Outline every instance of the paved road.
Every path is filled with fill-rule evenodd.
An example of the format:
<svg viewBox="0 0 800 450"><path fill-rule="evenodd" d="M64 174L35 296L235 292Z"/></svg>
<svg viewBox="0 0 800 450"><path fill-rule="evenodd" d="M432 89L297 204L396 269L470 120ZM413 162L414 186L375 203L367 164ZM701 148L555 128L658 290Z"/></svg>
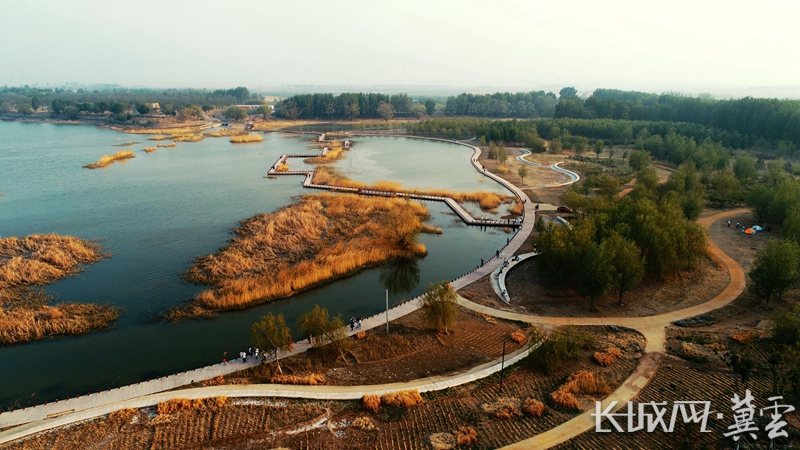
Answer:
<svg viewBox="0 0 800 450"><path fill-rule="evenodd" d="M247 366L240 363L230 363L226 366L216 365L153 381L151 385L141 383L56 404L49 404L0 414L0 428L23 424L0 433L0 444L55 427L102 415L121 408L149 406L176 397L196 398L220 395L235 396L277 396L337 399L358 398L368 393L382 393L405 389L436 390L465 383L486 376L499 368L495 361L466 372L442 378L415 380L411 382L366 386L295 386L269 385L223 386L155 393L153 389L165 390L188 384L187 376L196 381L235 371ZM654 377L665 342L665 328L673 321L702 314L724 306L739 296L745 287L745 277L741 266L715 245L708 237L709 255L726 267L730 273L730 283L719 295L705 303L688 308L648 317L598 318L572 318L536 316L499 310L474 303L459 296L459 303L467 308L498 317L551 326L568 325L616 325L634 329L642 333L647 340L645 354L633 374L616 390L606 398L605 403L615 400L621 405L633 398ZM594 420L589 411L542 434L506 447L511 449L548 448L566 441L594 427ZM533 227L534 210L526 195L514 185L493 174L486 174L514 192L524 203L525 216L529 217L503 250L506 255L511 255L523 244ZM497 269L502 263L502 258L494 258L485 265L451 282L456 289L466 286ZM397 306L390 311L390 321L418 309L420 302L412 300ZM697 221L707 229L714 221L750 210L741 209L717 214ZM386 319L382 314L363 320L363 330L383 325ZM481 149L465 143L457 143L474 149L472 163L480 172L482 168L477 161ZM308 344L297 344L292 354L307 350ZM512 356L515 360L521 359L528 352L521 350Z"/></svg>

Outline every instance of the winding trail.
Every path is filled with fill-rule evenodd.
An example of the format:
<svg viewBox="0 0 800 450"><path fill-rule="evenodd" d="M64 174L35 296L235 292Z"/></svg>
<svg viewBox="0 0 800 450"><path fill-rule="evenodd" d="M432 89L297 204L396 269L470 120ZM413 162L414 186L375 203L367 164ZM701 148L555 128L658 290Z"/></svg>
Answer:
<svg viewBox="0 0 800 450"><path fill-rule="evenodd" d="M101 416L118 409L150 406L174 398L197 398L221 395L236 397L264 396L325 399L354 399L368 393L379 394L403 389L438 390L476 380L499 370L498 361L493 361L458 374L414 380L409 382L362 386L293 386L268 384L232 386L228 385L164 392L164 391L245 368L255 363L237 363L219 364L172 376L67 400L0 414L0 428L12 427L0 433L0 444L56 427ZM730 272L730 282L722 292L712 299L702 304L649 317L591 318L544 317L501 310L477 304L459 296L459 304L472 310L497 317L547 326L576 325L614 325L633 329L643 334L647 341L645 353L634 372L602 402L604 408L612 401L617 401L620 407L635 397L655 375L666 341L665 328L674 321L710 312L730 303L745 290L745 275L742 267L707 237L709 256ZM508 449L541 449L558 445L594 427L595 422L590 410L554 428L533 437L504 447ZM523 202L524 215L531 218L524 221L503 251L507 255L511 255L521 247L533 228L535 211L526 194L511 183L483 169L478 160L481 150L471 144L440 139L402 136L407 138L428 139L453 143L474 149L471 161L474 167L510 190ZM486 264L452 281L451 285L458 290L499 269L503 262L502 258L491 258ZM390 321L417 310L421 303L415 298L394 306L388 315ZM741 209L720 213L697 221L706 229L717 220L750 210ZM387 316L382 313L363 320L363 330L384 325ZM520 349L505 361L509 365L527 355L531 349ZM300 342L290 354L306 351L310 345Z"/></svg>

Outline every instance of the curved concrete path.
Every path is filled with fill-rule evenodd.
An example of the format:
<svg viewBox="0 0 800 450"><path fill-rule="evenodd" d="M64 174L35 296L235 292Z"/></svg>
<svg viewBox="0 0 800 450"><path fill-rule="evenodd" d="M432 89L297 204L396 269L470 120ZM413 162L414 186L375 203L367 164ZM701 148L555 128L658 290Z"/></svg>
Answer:
<svg viewBox="0 0 800 450"><path fill-rule="evenodd" d="M23 410L0 414L0 428L22 423L26 424L0 433L0 444L55 427L99 416L121 408L150 406L168 399L180 397L197 398L219 395L236 396L273 396L338 399L338 394L350 398L359 398L367 393L385 393L404 389L437 390L461 384L481 378L499 370L496 360L461 374L437 379L421 379L410 382L368 386L293 386L288 391L284 385L222 386L151 394L135 393L133 384L125 395L120 395L124 388L108 391L106 398L78 398L73 405L56 405L57 411L38 418L50 404ZM665 341L665 328L676 320L691 317L717 309L733 301L745 288L745 275L740 265L717 247L708 236L708 254L727 268L730 274L730 282L722 292L711 300L699 305L650 317L594 318L568 318L535 316L499 310L474 303L459 296L458 302L463 306L493 316L549 326L572 325L614 325L635 329L644 335L647 340L645 354L633 374L616 390L603 401L604 405L616 399L620 407L636 396L655 374ZM506 447L514 449L547 448L560 444L592 428L595 424L590 410L565 423L538 435ZM455 289L466 286L497 269L504 262L499 258L492 258L488 263L450 282ZM511 255L523 244L533 227L534 220L527 220L503 250ZM411 300L396 306L390 316L400 317L417 309L420 302ZM722 213L698 220L707 230L714 221L750 210L741 209ZM528 200L527 196L514 185L493 174L486 174L517 194L520 200ZM385 324L386 316L376 315L363 321L363 330ZM473 145L452 141L474 149L472 164L481 172L481 165L477 161L481 149ZM512 364L527 355L530 349L520 349L506 363ZM524 212L534 216L533 205L528 201L524 201ZM217 365L186 373L215 370L219 372L221 366ZM228 363L231 372L248 366ZM299 344L293 353L307 350L309 344ZM15 418L3 425L13 414Z"/></svg>
<svg viewBox="0 0 800 450"><path fill-rule="evenodd" d="M458 302L467 307L486 314L543 325L615 325L635 329L647 338L646 352L633 374L626 379L620 387L602 401L603 410L613 401L618 401L614 412L636 397L655 375L666 339L665 328L674 321L706 313L725 306L737 298L745 290L745 275L741 266L708 238L708 253L710 257L728 269L730 276L729 284L714 298L702 304L649 317L601 318L563 318L534 316L504 312L479 305L462 298ZM567 441L595 427L595 420L591 415L595 410L589 410L563 424L533 437L505 447L512 450L549 448ZM699 224L707 229L716 221L732 215L750 211L746 209L741 209L721 213L698 220Z"/></svg>
<svg viewBox="0 0 800 450"><path fill-rule="evenodd" d="M518 259L508 259L508 265L506 268L500 267L491 273L490 282L494 291L505 303L510 304L510 297L507 292L505 280L508 273L521 262L538 255L537 251L528 253L520 254Z"/></svg>

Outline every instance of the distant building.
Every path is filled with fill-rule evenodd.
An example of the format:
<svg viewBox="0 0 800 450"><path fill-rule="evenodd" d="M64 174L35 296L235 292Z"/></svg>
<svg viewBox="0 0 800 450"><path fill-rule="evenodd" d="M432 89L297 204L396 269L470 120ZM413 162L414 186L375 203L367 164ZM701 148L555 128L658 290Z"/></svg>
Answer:
<svg viewBox="0 0 800 450"><path fill-rule="evenodd" d="M261 106L259 105L234 105L237 107L248 110L251 109L255 109Z"/></svg>
<svg viewBox="0 0 800 450"><path fill-rule="evenodd" d="M321 134L316 137L316 141L319 142L323 142L325 139L325 133Z"/></svg>
<svg viewBox="0 0 800 450"><path fill-rule="evenodd" d="M152 110L160 110L160 104L158 103L150 103L149 106Z"/></svg>

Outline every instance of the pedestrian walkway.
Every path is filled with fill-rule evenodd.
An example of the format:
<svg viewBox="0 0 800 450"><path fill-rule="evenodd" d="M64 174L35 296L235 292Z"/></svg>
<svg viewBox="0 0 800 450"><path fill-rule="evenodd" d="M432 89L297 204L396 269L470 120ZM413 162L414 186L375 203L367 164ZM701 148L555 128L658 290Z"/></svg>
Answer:
<svg viewBox="0 0 800 450"><path fill-rule="evenodd" d="M510 304L510 295L507 293L505 279L510 270L523 261L524 261L538 255L536 252L531 252L519 255L518 258L512 257L509 255L505 257L508 259L508 266L506 267L501 266L493 271L490 278L490 282L494 291L505 303Z"/></svg>
<svg viewBox="0 0 800 450"><path fill-rule="evenodd" d="M100 416L119 409L150 406L172 398L197 398L221 395L236 397L281 397L331 399L354 399L366 394L380 394L404 389L439 390L476 380L499 370L498 362L494 361L459 374L415 380L408 382L369 386L311 386L255 385L219 386L162 392L255 365L255 361L220 364L73 399L0 414L0 428L23 424L0 433L0 444L55 427ZM576 325L614 325L634 329L643 334L647 340L645 354L632 375L604 400L604 405L615 399L621 405L634 398L654 376L666 340L665 329L672 322L706 313L722 307L736 299L745 289L745 275L740 265L717 246L708 238L708 252L711 258L726 267L730 274L729 285L714 298L702 304L649 317L588 317L584 318L536 316L495 309L458 297L459 304L472 310L497 317L547 326ZM542 434L505 447L511 449L548 448L564 442L594 427L590 410ZM532 219L523 222L502 252L510 256L519 249L533 229L534 207L522 191L502 178L484 171L478 160L480 148L457 142L474 149L472 164L481 172L512 190L523 203L524 214ZM362 320L362 330L376 328L412 312L421 306L418 297L395 306L386 312ZM503 264L502 258L492 257L489 261L450 283L456 289L462 288L495 271ZM718 219L750 211L741 209L720 213L697 221L707 229ZM507 365L522 359L530 350L520 349L506 360ZM308 342L299 342L285 357L305 351L311 346Z"/></svg>

